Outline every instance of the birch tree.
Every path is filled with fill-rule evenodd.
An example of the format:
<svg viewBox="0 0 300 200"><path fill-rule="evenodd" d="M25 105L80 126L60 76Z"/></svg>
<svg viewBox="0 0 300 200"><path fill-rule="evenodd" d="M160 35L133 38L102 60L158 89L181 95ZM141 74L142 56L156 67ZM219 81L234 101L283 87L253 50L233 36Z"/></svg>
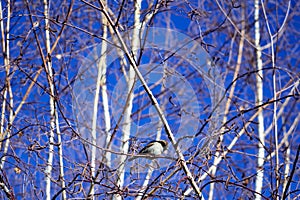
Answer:
<svg viewBox="0 0 300 200"><path fill-rule="evenodd" d="M230 199L296 199L299 195L299 124L299 33L298 29L299 2L249 1L242 2L217 0L211 1L79 1L0 1L1 52L0 61L0 144L1 150L0 199L175 199L221 199L225 196ZM151 141L160 139L168 141L168 149L158 156L138 155L139 151Z"/></svg>
<svg viewBox="0 0 300 200"><path fill-rule="evenodd" d="M262 55L260 43L260 19L259 21L260 15L259 17L260 9L260 5L259 1L255 1L255 11L254 15L255 19L255 39L256 55L256 59L257 69L258 71L256 75L256 85L257 89L256 96L256 101L257 105L259 105L263 103L263 70ZM258 108L260 109L260 113L258 115L258 132L259 138L258 149L258 153L257 158L258 156L257 164L258 162L257 168L256 187L255 191L257 192L256 195L256 199L261 199L261 196L258 194L261 194L263 184L264 172L264 166L265 152L264 145L265 147L264 125L264 117L262 108Z"/></svg>

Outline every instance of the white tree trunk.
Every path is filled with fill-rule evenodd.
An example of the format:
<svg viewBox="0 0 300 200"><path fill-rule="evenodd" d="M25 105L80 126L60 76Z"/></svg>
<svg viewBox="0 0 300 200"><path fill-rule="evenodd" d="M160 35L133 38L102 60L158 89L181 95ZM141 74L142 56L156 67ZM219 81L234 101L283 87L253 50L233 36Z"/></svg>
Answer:
<svg viewBox="0 0 300 200"><path fill-rule="evenodd" d="M134 94L133 90L131 89L134 87L135 79L135 72L133 68L133 66L130 66L128 74L127 87L128 103L125 110L124 115L124 119L122 129L123 135L121 141L120 152L127 153L128 153L129 147L129 143L131 128L131 121L132 105ZM135 5L134 22L134 26L132 38L132 51L134 55L134 59L137 60L137 49L138 51L140 45L139 40L140 25L141 27L140 18L141 0L138 0L134 1ZM118 187L122 188L124 186L125 172L124 166L125 168L124 161L125 161L127 156L125 154L124 156L120 156L120 163L122 163L118 170L119 178L117 183ZM120 195L115 195L116 199L122 199Z"/></svg>
<svg viewBox="0 0 300 200"><path fill-rule="evenodd" d="M262 107L258 109L262 112L259 112L258 117L258 135L259 139L258 146L258 151L257 158L258 156L257 164L257 168L256 185L255 190L257 193L255 194L256 200L260 200L261 199L261 195L263 184L264 171L263 167L264 167L265 152L264 147L265 143L264 128L264 119ZM256 93L256 104L258 105L262 103L263 101L263 73L262 69L263 67L261 55L262 55L260 43L260 33L259 12L259 0L255 0L255 10L254 14L255 20L255 39L256 55L257 61L256 59L257 66L256 83L257 88Z"/></svg>
<svg viewBox="0 0 300 200"><path fill-rule="evenodd" d="M10 72L10 61L9 63L10 55L10 36L9 32L10 28L10 23L11 13L10 0L8 0L7 3L7 15L6 28L4 28L2 8L2 2L0 2L0 10L1 8L0 15L1 19L0 25L1 29L2 47L4 58L4 62L6 75L5 79L6 85L3 92L3 98L1 115L0 128L0 140L2 141L6 136L7 140L5 142L5 143L3 151L3 155L5 155L8 151L8 149L10 141L10 135L11 127L13 116L13 96L12 89L10 85L10 80L9 76ZM5 124L5 115L6 109L7 95L9 92L9 105L10 109L9 116L9 121L8 126L4 130ZM6 158L6 156L2 156L0 164L0 169L3 169ZM0 151L2 148L2 143L1 141L0 144Z"/></svg>
<svg viewBox="0 0 300 200"><path fill-rule="evenodd" d="M105 133L107 134L106 143L107 145L110 140L111 136L110 138L109 132L111 128L109 108L106 81L106 72L107 70L106 59L107 43L104 41L101 44L101 49L99 62L97 63L98 71L97 79L96 84L97 84L95 94L94 105L94 109L92 125L92 141L93 147L92 145L91 165L92 177L96 179L97 178L96 173L96 165L97 147L96 149L97 142L96 137L97 139L97 122L98 106L100 89L101 87L101 93L102 97L104 114L105 128ZM108 35L107 34L107 21L103 13L101 18L103 30L103 36L102 34L103 41L107 39ZM111 153L108 151L103 153L106 159L106 163L109 168L111 165ZM92 182L90 188L89 194L89 198L94 199L95 190L94 189L94 182Z"/></svg>
<svg viewBox="0 0 300 200"><path fill-rule="evenodd" d="M92 126L91 137L92 141L90 142L92 143L91 148L91 161L90 159L91 165L91 177L95 178L96 170L96 164L97 144L97 120L98 110L99 96L101 84L102 71L102 67L101 60L103 59L101 56L100 61L100 63L98 63L97 79L95 84L96 84L95 94L94 98L93 109ZM95 194L94 187L94 183L91 183L91 185L89 193L89 199L94 199L94 192Z"/></svg>
<svg viewBox="0 0 300 200"><path fill-rule="evenodd" d="M274 101L273 106L273 117L274 133L275 153L275 166L276 186L276 193L273 195L276 195L276 199L279 199L279 195L277 195L279 190L280 182L281 176L280 178L279 169L279 157L278 138L278 134L277 115L277 97L276 74L275 57L274 42L273 37L274 37L272 33L267 14L265 9L263 0L262 1L262 8L264 15L267 27L268 32L270 39L271 49L271 53L272 57L271 58L272 62L273 74L272 78L273 88L273 97ZM289 2L289 8L290 6L290 0Z"/></svg>
<svg viewBox="0 0 300 200"><path fill-rule="evenodd" d="M44 0L44 6L45 24L45 28L47 59L47 63L46 70L50 91L50 98L49 102L50 108L50 120L49 143L49 151L46 169L45 168L46 193L46 199L49 200L51 199L51 181L52 175L51 175L53 167L54 147L54 132L56 129L58 136L58 145L59 165L60 177L61 183L63 188L65 188L64 174L63 155L61 135L59 125L58 114L56 109L55 94L54 81L51 58L47 57L51 55L50 27L49 18L49 6L47 0ZM62 193L62 199L66 199L66 192L65 189Z"/></svg>
<svg viewBox="0 0 300 200"><path fill-rule="evenodd" d="M105 130L106 136L107 134L106 141L106 145L108 144L111 139L111 134L110 136L109 132L111 129L111 123L110 119L109 106L107 90L106 79L106 74L107 70L106 59L107 44L106 42L102 42L101 51L101 57L99 65L102 65L102 71L101 90L102 98L104 114ZM101 14L101 18L103 29L103 40L106 40L108 36L108 25L107 20L104 14L102 12ZM109 151L105 152L106 163L108 167L111 167L111 154ZM102 2L106 3L106 0Z"/></svg>

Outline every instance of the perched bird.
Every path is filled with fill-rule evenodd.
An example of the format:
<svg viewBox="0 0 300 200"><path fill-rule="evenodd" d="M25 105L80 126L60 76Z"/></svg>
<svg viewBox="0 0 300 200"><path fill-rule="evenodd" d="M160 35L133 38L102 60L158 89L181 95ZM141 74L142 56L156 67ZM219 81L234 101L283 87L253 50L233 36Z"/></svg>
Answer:
<svg viewBox="0 0 300 200"><path fill-rule="evenodd" d="M168 142L164 140L156 140L149 142L146 146L139 151L138 155L143 155L158 156L162 154L167 148L168 144ZM133 157L128 160L131 161L139 157Z"/></svg>

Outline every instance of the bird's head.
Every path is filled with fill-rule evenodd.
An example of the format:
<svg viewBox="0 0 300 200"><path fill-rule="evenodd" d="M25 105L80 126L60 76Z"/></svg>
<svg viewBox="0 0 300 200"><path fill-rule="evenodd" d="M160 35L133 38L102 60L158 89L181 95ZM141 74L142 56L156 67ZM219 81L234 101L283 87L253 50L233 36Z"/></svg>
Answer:
<svg viewBox="0 0 300 200"><path fill-rule="evenodd" d="M168 147L168 142L164 140L160 140L156 141L159 142L162 146L165 151Z"/></svg>

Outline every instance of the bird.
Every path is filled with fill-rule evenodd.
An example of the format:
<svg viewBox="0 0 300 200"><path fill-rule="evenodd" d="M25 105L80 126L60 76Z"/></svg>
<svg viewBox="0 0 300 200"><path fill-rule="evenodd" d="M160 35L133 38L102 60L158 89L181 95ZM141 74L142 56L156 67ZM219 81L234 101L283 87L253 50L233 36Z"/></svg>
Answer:
<svg viewBox="0 0 300 200"><path fill-rule="evenodd" d="M143 155L158 156L162 154L166 149L167 151L168 146L168 142L164 140L154 140L150 142L149 142L145 147L141 149L137 155ZM139 157L133 157L128 160L131 161Z"/></svg>

